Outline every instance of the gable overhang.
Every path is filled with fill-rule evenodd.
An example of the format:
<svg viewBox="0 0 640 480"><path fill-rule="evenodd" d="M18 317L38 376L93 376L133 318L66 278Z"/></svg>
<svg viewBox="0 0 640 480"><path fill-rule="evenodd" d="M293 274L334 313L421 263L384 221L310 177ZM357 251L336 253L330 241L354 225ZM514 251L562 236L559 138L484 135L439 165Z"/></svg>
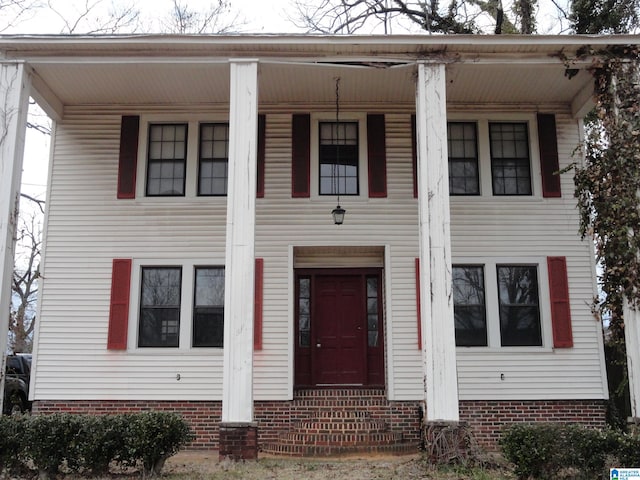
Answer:
<svg viewBox="0 0 640 480"><path fill-rule="evenodd" d="M639 44L640 37L635 35L611 36L480 36L471 35L439 36L338 36L258 35L213 36L138 35L134 36L0 36L0 54L5 61L25 62L32 73L32 95L52 118L63 118L65 107L80 105L112 105L138 107L161 105L228 105L229 91L229 65L231 59L252 58L259 62L259 108L290 110L297 105L332 105L335 100L335 78L341 78L341 99L345 104L394 105L403 108L414 103L416 66L418 62L446 63L447 104L449 108L492 105L517 108L524 106L569 109L575 117L584 115L592 104L593 80L589 70L594 58L585 52L602 50L617 45Z"/></svg>

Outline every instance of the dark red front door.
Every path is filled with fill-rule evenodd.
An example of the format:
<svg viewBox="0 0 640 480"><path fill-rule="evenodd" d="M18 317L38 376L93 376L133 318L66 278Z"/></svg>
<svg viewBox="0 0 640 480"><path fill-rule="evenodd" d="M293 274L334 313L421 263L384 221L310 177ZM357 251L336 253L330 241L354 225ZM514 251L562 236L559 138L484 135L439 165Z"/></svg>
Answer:
<svg viewBox="0 0 640 480"><path fill-rule="evenodd" d="M318 276L315 285L315 307L312 314L315 342L312 346L313 381L317 385L340 384L352 384L361 385L366 382L366 326L365 322L362 279L358 276Z"/></svg>
<svg viewBox="0 0 640 480"><path fill-rule="evenodd" d="M296 279L296 308L295 383L296 387L340 385L384 386L384 348L382 318L381 270L374 268L360 269L343 269L325 270L321 269L297 270Z"/></svg>

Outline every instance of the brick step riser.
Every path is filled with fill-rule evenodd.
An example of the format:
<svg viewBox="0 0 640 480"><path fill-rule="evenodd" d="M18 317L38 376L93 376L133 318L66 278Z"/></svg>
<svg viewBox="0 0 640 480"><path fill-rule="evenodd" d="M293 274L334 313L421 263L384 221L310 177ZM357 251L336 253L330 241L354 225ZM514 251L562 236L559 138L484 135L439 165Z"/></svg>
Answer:
<svg viewBox="0 0 640 480"><path fill-rule="evenodd" d="M335 422L360 421L368 421L371 417L370 412L361 410L316 410L308 413L309 421L315 421L322 422L320 421Z"/></svg>
<svg viewBox="0 0 640 480"><path fill-rule="evenodd" d="M336 399L329 402L322 400L304 399L306 400L294 400L291 404L291 409L322 409L327 410L344 409L364 409L378 407L385 408L389 408L389 404L387 400L381 399L368 400L366 401L360 400Z"/></svg>
<svg viewBox="0 0 640 480"><path fill-rule="evenodd" d="M389 432L368 434L364 433L354 434L327 434L323 433L313 434L290 433L281 434L278 441L279 444L302 445L325 445L348 446L360 446L389 445L399 443L403 440L402 434Z"/></svg>
<svg viewBox="0 0 640 480"><path fill-rule="evenodd" d="M355 424L351 423L329 423L307 422L303 422L294 426L292 429L302 433L383 433L389 430L386 424L382 422L363 422Z"/></svg>
<svg viewBox="0 0 640 480"><path fill-rule="evenodd" d="M268 445L263 449L263 453L285 456L295 457L314 456L330 456L351 455L361 453L385 453L390 454L403 455L418 452L417 445L405 444L399 445L363 446L349 447L298 445L293 446L275 445L274 446Z"/></svg>
<svg viewBox="0 0 640 480"><path fill-rule="evenodd" d="M361 390L345 389L321 389L317 390L312 389L308 390L298 390L294 392L294 399L301 398L315 397L320 398L343 397L357 398L370 397L380 397L385 398L385 394L384 390L378 389L365 389Z"/></svg>

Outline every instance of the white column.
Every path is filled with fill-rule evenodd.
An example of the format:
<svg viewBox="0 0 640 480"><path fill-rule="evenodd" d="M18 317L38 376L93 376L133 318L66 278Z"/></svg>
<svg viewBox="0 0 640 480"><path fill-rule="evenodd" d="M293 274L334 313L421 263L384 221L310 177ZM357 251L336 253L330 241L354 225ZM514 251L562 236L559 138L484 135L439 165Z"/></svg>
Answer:
<svg viewBox="0 0 640 480"><path fill-rule="evenodd" d="M631 308L625 299L623 310L624 326L626 349L627 365L630 395L631 411L632 418L640 418L640 312Z"/></svg>
<svg viewBox="0 0 640 480"><path fill-rule="evenodd" d="M25 65L20 63L2 63L0 67L0 258L1 267L0 276L0 412L2 407L4 387L5 355L7 344L15 245L15 229L17 220L19 195L22 171L27 114L29 103L30 77L26 72Z"/></svg>
<svg viewBox="0 0 640 480"><path fill-rule="evenodd" d="M253 334L254 312L254 246L257 150L257 93L257 60L231 60L230 69L229 156L226 237L224 336L223 398L222 409L222 423L253 422Z"/></svg>
<svg viewBox="0 0 640 480"><path fill-rule="evenodd" d="M458 393L452 289L452 278L448 171L445 68L443 64L419 63L416 98L417 154L418 173L421 292L421 313L424 379L427 421L459 421Z"/></svg>

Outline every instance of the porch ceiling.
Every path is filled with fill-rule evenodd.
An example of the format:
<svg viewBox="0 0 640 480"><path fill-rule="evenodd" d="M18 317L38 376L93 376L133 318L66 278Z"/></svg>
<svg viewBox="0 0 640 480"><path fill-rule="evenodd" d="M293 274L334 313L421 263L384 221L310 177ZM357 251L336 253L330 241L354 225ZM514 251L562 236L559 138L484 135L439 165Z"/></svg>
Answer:
<svg viewBox="0 0 640 480"><path fill-rule="evenodd" d="M6 58L26 61L34 72L34 96L53 116L62 116L66 105L96 105L227 104L229 96L229 58L253 58L260 63L259 101L262 106L333 103L335 99L335 77L341 77L341 99L344 103L389 104L410 104L414 102L416 60L443 61L447 64L447 101L451 104L569 104L576 114L589 99L592 87L587 60L577 66L577 74L570 78L565 74L566 69L558 54L572 55L580 48L594 43L602 47L622 43L638 43L638 36L613 37L429 36L394 37L298 37L294 36L180 37L147 36L133 37L0 37L0 52Z"/></svg>

